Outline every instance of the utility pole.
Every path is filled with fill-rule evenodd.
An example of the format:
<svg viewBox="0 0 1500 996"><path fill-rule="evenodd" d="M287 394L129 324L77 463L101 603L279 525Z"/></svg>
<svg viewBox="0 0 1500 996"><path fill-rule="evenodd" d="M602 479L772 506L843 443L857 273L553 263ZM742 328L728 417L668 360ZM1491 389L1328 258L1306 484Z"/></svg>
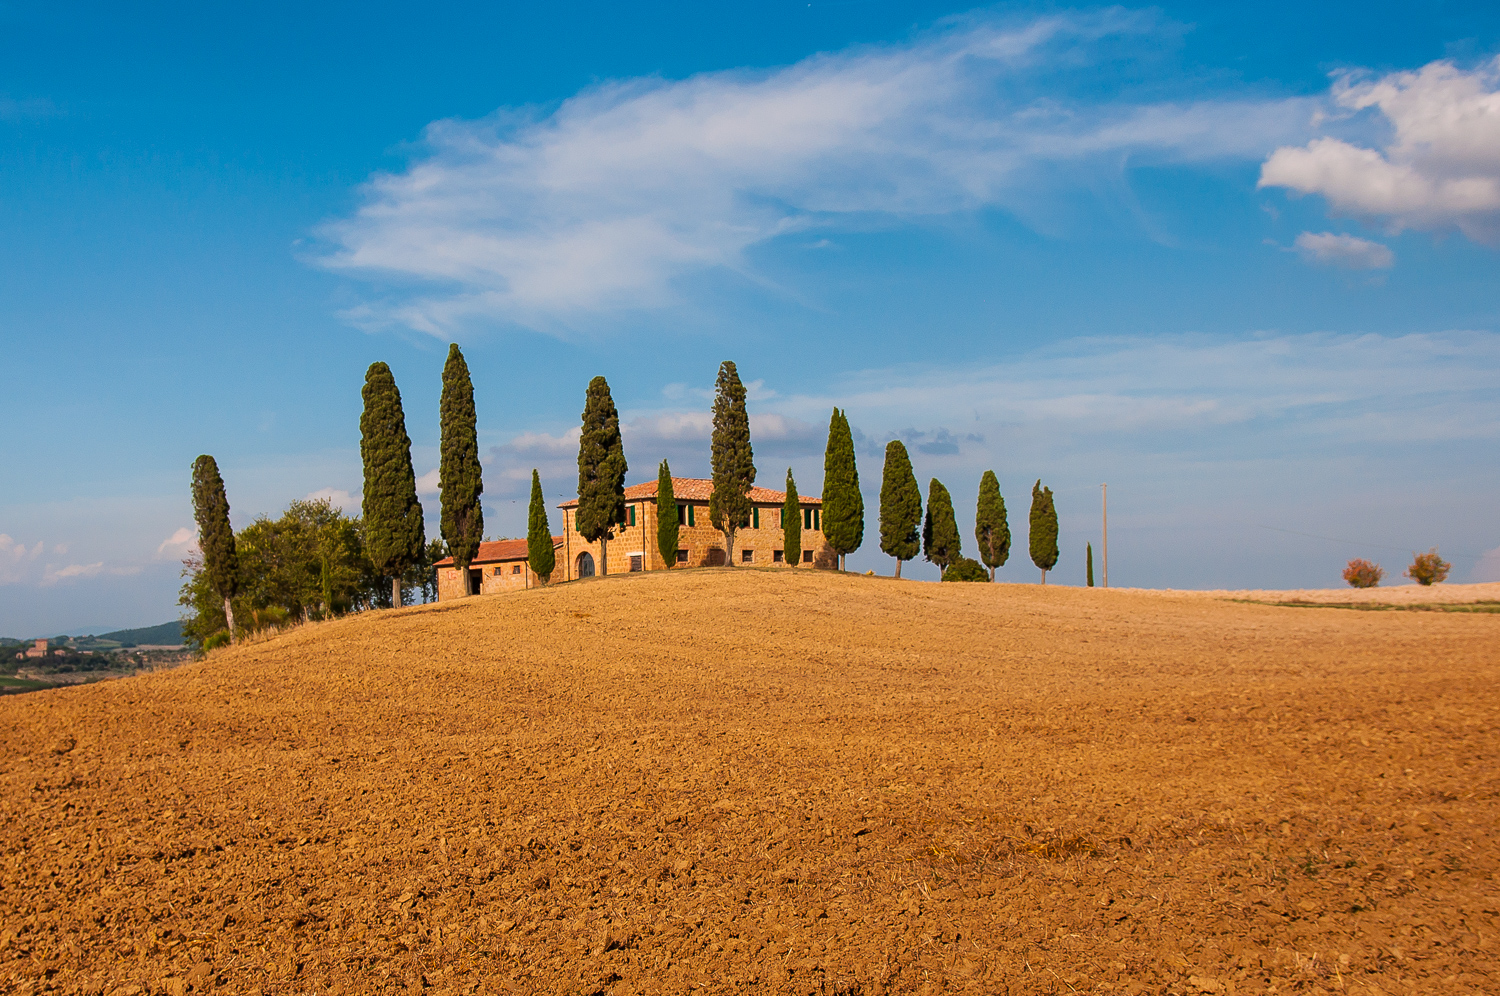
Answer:
<svg viewBox="0 0 1500 996"><path fill-rule="evenodd" d="M1107 483L1101 484L1103 520L1102 565L1102 573L1103 587L1108 588L1107 518Z"/></svg>

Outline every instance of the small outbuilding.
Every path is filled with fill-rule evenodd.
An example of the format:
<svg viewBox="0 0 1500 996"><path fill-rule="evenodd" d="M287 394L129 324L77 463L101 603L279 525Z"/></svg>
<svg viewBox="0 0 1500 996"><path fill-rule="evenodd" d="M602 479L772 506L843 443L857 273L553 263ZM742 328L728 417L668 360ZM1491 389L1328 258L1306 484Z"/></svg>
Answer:
<svg viewBox="0 0 1500 996"><path fill-rule="evenodd" d="M539 586L541 581L528 564L528 543L524 538L482 542L465 575L455 568L451 556L434 564L437 571L439 601L462 597L468 594L490 594ZM552 576L556 581L562 573L561 553L564 537L554 535L553 544L558 551L558 568Z"/></svg>

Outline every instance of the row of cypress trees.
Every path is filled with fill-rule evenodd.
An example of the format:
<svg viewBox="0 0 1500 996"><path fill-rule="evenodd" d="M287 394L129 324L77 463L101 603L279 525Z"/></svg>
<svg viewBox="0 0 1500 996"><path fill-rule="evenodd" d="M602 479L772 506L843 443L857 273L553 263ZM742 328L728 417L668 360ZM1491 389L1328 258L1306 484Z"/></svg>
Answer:
<svg viewBox="0 0 1500 996"><path fill-rule="evenodd" d="M925 520L920 491L906 447L899 439L887 444L882 480L880 510L881 551L897 560L895 576L899 577L902 563L920 554L944 571L944 580L994 580L994 570L1006 564L1012 547L1005 503L993 470L986 470L980 481L976 511L975 535L983 568L964 557L950 492L937 478L930 479ZM1058 560L1056 513L1051 490L1037 481L1033 488L1029 536L1031 560L1042 570L1042 582Z"/></svg>

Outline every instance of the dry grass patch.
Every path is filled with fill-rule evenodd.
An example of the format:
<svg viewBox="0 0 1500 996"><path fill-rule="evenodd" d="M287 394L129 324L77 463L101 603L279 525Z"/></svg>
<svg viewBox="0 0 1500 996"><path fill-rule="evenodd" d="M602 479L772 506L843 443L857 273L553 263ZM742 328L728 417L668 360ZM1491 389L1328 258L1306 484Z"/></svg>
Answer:
<svg viewBox="0 0 1500 996"><path fill-rule="evenodd" d="M313 625L166 673L0 700L0 987L17 992L565 992L990 993L1495 992L1500 619L1485 614L1326 612L1146 593L1008 585L936 585L814 573L727 571L648 573Z"/></svg>

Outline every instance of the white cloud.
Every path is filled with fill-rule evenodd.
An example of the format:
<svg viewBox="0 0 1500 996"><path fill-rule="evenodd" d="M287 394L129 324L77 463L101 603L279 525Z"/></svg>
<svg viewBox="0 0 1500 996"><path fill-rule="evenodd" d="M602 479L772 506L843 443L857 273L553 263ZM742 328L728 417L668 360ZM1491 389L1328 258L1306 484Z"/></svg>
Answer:
<svg viewBox="0 0 1500 996"><path fill-rule="evenodd" d="M1302 232L1293 243L1307 261L1353 269L1388 269L1394 265L1394 253L1385 245L1346 234Z"/></svg>
<svg viewBox="0 0 1500 996"><path fill-rule="evenodd" d="M432 290L356 309L349 317L364 324L398 323L444 337L474 318L514 321L557 332L594 313L670 305L676 279L714 267L751 274L745 250L782 235L829 225L917 219L994 206L1024 213L1036 209L1038 191L1071 170L1118 172L1126 156L1182 161L1227 156L1259 158L1276 145L1306 134L1306 101L1164 103L1151 105L1068 102L1059 95L1056 71L1094 61L1089 48L1105 36L1151 35L1165 30L1149 16L1116 12L1047 18L1011 29L983 19L961 20L906 44L864 47L812 57L778 70L705 73L685 80L637 79L587 89L544 116L504 110L483 121L436 121L424 132L425 154L403 173L374 177L359 212L325 230L336 246L324 265L408 286L414 277Z"/></svg>
<svg viewBox="0 0 1500 996"><path fill-rule="evenodd" d="M419 495L439 495L440 474L439 468L435 468L416 479L416 490Z"/></svg>
<svg viewBox="0 0 1500 996"><path fill-rule="evenodd" d="M1318 137L1303 147L1281 146L1265 161L1258 186L1287 188L1305 194L1322 194L1337 212L1383 220L1394 230L1457 228L1474 241L1500 243L1500 59L1468 72L1447 61L1433 62L1416 71L1394 73L1363 83L1346 74L1333 87L1334 102L1348 114L1374 109L1389 129L1391 139L1379 150L1332 137Z"/></svg>
<svg viewBox="0 0 1500 996"><path fill-rule="evenodd" d="M62 581L95 578L105 575L118 576L133 576L141 573L142 568L137 565L118 567L106 567L105 563L101 561L88 564L70 564L60 568L48 567L40 583L44 587L52 586Z"/></svg>
<svg viewBox="0 0 1500 996"><path fill-rule="evenodd" d="M308 501L327 500L335 507L343 511L346 515L357 516L361 514L361 495L352 494L348 490L326 487L311 492L304 496L303 500Z"/></svg>
<svg viewBox="0 0 1500 996"><path fill-rule="evenodd" d="M186 527L180 527L159 545L156 552L157 559L168 556L172 559L182 559L198 551L197 537L194 530Z"/></svg>
<svg viewBox="0 0 1500 996"><path fill-rule="evenodd" d="M29 549L25 543L18 543L8 534L0 533L0 584L14 584L25 580L31 573L30 566L43 552L43 543L39 541Z"/></svg>

